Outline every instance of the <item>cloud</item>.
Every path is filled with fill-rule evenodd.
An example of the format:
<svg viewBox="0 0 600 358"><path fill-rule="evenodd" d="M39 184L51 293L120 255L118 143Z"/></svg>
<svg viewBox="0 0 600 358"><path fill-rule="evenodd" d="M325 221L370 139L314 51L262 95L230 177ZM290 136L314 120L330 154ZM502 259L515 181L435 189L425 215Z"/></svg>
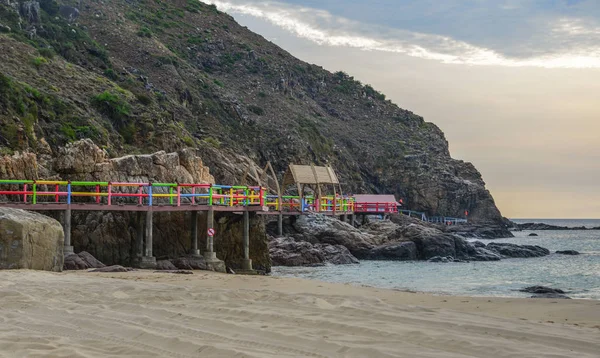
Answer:
<svg viewBox="0 0 600 358"><path fill-rule="evenodd" d="M413 31L369 24L333 15L328 11L276 2L263 2L236 0L213 0L208 2L216 5L220 10L233 14L246 15L261 19L279 27L301 38L306 39L323 46L345 47L402 54L418 58L437 61L448 64L456 64L480 66L531 67L556 68L600 68L600 43L597 39L600 27L594 27L594 23L578 18L568 18L556 19L552 17L537 19L540 24L538 31L548 35L542 38L533 36L531 40L545 44L549 48L535 48L530 44L521 44L523 51L518 55L507 55L508 51L463 40L451 36L419 31ZM506 12L517 11L522 2L505 1L498 6Z"/></svg>

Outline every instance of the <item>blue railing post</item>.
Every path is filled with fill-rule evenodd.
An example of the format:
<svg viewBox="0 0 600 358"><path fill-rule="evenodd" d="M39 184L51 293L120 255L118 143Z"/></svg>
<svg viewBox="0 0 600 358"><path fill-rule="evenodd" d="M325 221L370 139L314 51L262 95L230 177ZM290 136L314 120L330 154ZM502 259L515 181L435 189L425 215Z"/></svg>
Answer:
<svg viewBox="0 0 600 358"><path fill-rule="evenodd" d="M67 185L67 204L70 205L71 203L71 192L72 194L71 186L71 182L69 181Z"/></svg>
<svg viewBox="0 0 600 358"><path fill-rule="evenodd" d="M152 185L153 184L149 183L148 190L148 206L150 206L150 208L153 204L152 189Z"/></svg>

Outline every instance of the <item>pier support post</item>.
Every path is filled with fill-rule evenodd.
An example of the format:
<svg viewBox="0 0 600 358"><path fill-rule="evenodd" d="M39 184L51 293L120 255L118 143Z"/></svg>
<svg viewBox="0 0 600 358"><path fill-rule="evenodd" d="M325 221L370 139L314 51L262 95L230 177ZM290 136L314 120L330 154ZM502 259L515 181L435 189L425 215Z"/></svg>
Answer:
<svg viewBox="0 0 600 358"><path fill-rule="evenodd" d="M191 214L191 254L194 256L200 256L200 251L198 248L198 221L197 223L198 212L196 211L192 211Z"/></svg>
<svg viewBox="0 0 600 358"><path fill-rule="evenodd" d="M145 233L145 240L146 238L145 246L144 255L141 259L140 264L140 268L147 269L152 269L156 268L156 259L153 255L153 234L152 230L153 218L153 213L152 208L148 208L150 209L146 212Z"/></svg>
<svg viewBox="0 0 600 358"><path fill-rule="evenodd" d="M342 222L346 222L347 218L345 213L344 215L342 215L341 214L340 219Z"/></svg>
<svg viewBox="0 0 600 358"><path fill-rule="evenodd" d="M249 213L247 210L243 212L243 248L244 258L242 262L242 269L248 271L252 270L252 261L249 257Z"/></svg>
<svg viewBox="0 0 600 358"><path fill-rule="evenodd" d="M278 234L279 236L283 236L283 214L280 212L278 215Z"/></svg>
<svg viewBox="0 0 600 358"><path fill-rule="evenodd" d="M213 246L214 238L211 236L207 235L206 246L206 250L204 254L204 256L207 261L212 260L216 260L216 254L214 251L214 244ZM214 211L212 208L208 210L207 215L207 230L213 228L214 228Z"/></svg>
<svg viewBox="0 0 600 358"><path fill-rule="evenodd" d="M138 264L140 262L143 256L144 240L144 223L143 212L137 212L136 225L136 230L135 253L135 260Z"/></svg>
<svg viewBox="0 0 600 358"><path fill-rule="evenodd" d="M70 255L74 253L74 249L72 245L71 244L71 208L69 204L68 206L64 213L64 255L65 257Z"/></svg>

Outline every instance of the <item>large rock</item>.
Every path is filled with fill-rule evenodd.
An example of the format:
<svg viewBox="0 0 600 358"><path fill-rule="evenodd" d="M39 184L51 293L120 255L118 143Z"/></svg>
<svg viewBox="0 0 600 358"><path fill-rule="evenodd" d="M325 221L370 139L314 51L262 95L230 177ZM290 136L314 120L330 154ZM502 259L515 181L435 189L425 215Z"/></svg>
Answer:
<svg viewBox="0 0 600 358"><path fill-rule="evenodd" d="M277 238L272 238L269 243L269 249L273 266L300 266L315 265L327 263L336 264L356 264L360 262L352 255L346 247L339 245L317 244L314 245L305 241L296 241L292 238L286 237L281 237Z"/></svg>
<svg viewBox="0 0 600 358"><path fill-rule="evenodd" d="M580 253L578 251L574 250L560 250L555 252L557 253L555 254L570 255L580 255Z"/></svg>
<svg viewBox="0 0 600 358"><path fill-rule="evenodd" d="M566 299L570 299L570 297L566 296L566 292L564 290L552 288L544 286L531 286L518 290L521 292L533 293L534 295L530 298L553 298Z"/></svg>
<svg viewBox="0 0 600 358"><path fill-rule="evenodd" d="M494 242L487 245L485 249L492 251L501 255L505 257L516 258L521 258L540 257L545 256L550 254L550 251L548 249L535 245L519 245L507 243L496 243Z"/></svg>
<svg viewBox="0 0 600 358"><path fill-rule="evenodd" d="M64 241L64 233L61 224L52 218L39 214L18 209L0 208L0 269L27 269L53 271L62 272L64 259L63 255Z"/></svg>
<svg viewBox="0 0 600 358"><path fill-rule="evenodd" d="M392 243L379 246L376 247L371 250L368 256L368 260L386 260L395 261L418 260L418 253L416 244L411 241L407 242Z"/></svg>
<svg viewBox="0 0 600 358"><path fill-rule="evenodd" d="M106 266L86 251L83 251L77 254L73 254L66 256L64 262L64 266L63 266L65 270L81 270L93 268L102 268Z"/></svg>

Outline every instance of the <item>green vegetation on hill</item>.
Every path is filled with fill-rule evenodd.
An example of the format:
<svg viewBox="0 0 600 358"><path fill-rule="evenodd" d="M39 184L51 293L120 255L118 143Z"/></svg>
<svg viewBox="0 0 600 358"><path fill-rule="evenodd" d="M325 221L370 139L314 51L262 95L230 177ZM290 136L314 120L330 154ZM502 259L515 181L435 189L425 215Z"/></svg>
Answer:
<svg viewBox="0 0 600 358"><path fill-rule="evenodd" d="M398 107L371 86L363 84L344 72L331 73L320 67L302 62L260 36L251 32L214 7L195 0L119 0L87 1L77 10L60 6L79 6L79 0L41 0L39 13L32 2L21 1L15 6L0 3L0 113L0 147L3 152L28 149L36 151L42 138L55 150L73 140L89 137L113 156L158 150L174 151L187 146L197 146L205 154L214 150L235 162L240 154L263 165L268 161L281 173L290 162L333 165L348 191L391 192L411 203L414 209L457 216L475 202L484 200L486 209L482 216L498 219L499 214L477 171L465 163L452 160L442 132L419 116ZM218 156L207 154L205 160L217 177L230 175L231 171Z"/></svg>

